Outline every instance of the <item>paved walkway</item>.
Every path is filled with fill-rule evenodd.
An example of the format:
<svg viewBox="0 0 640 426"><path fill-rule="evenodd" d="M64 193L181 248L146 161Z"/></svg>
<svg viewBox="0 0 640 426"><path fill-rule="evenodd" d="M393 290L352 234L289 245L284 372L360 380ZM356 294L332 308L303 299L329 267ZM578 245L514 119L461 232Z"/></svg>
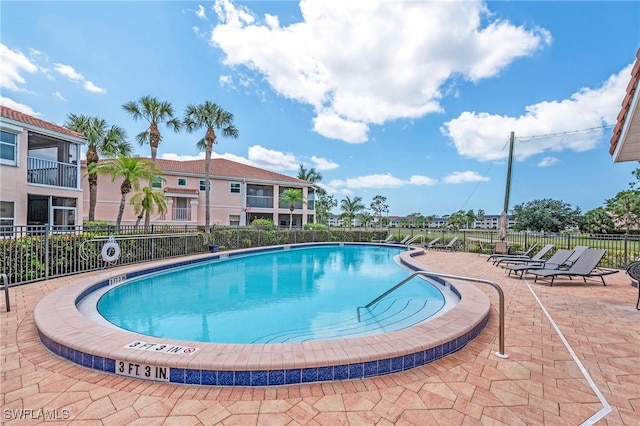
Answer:
<svg viewBox="0 0 640 426"><path fill-rule="evenodd" d="M496 357L498 320L496 291L489 286L481 286L491 299L494 308L488 326L475 340L458 352L425 366L401 373L361 380L260 388L186 386L143 381L98 372L75 365L48 352L38 339L33 320L33 308L44 295L78 277L58 279L11 288L11 312L6 312L3 299L0 305L1 335L0 374L2 421L6 425L48 423L57 418L58 424L109 425L139 424L144 425L294 425L299 424L322 425L453 425L496 424L517 425L575 425L593 421L600 425L640 425L640 311L634 309L638 292L623 272L606 277L607 287L597 282L556 280L555 286L507 277L505 273L475 254L431 251L414 259L423 269L495 280L503 287L506 300L506 360Z"/></svg>

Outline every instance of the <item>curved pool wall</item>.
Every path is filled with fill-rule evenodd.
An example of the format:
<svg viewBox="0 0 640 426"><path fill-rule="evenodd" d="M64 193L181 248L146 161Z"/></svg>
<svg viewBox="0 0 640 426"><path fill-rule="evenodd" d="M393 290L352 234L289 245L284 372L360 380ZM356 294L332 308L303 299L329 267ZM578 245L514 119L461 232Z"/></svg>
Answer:
<svg viewBox="0 0 640 426"><path fill-rule="evenodd" d="M153 267L141 269L131 266L101 272L93 275L94 280L88 283L85 274L74 282L52 292L40 301L34 311L34 318L41 341L52 352L74 363L100 371L148 380L186 384L233 386L265 386L366 378L415 368L441 358L460 349L479 334L489 321L490 303L484 292L472 285L455 286L435 277L431 280L447 286L460 297L460 302L453 308L441 315L425 322L399 331L357 338L274 344L224 344L193 342L145 336L95 322L84 316L75 305L82 299L95 290L132 278L174 268L222 258L298 247L328 245L344 245L348 243L311 243L242 250L204 255L178 262L169 260L155 263ZM419 270L411 261L412 257L424 254L423 249L410 249L400 255L401 263L413 270Z"/></svg>

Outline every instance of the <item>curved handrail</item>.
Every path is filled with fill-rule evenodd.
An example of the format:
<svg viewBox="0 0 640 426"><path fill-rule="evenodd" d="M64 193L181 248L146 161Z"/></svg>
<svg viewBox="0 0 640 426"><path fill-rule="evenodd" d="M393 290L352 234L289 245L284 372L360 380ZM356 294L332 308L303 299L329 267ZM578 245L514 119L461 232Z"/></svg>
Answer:
<svg viewBox="0 0 640 426"><path fill-rule="evenodd" d="M364 306L357 307L357 311L358 321L360 321L360 309L368 308L382 299L409 281L418 276L435 277L447 278L466 281L488 284L495 288L497 290L499 298L499 351L494 354L501 358L508 358L508 355L504 351L504 342L505 336L504 323L505 309L504 294L501 288L496 282L487 279L459 276L421 270L415 272Z"/></svg>
<svg viewBox="0 0 640 426"><path fill-rule="evenodd" d="M407 247L412 243L419 239L421 239L423 243L425 240L425 236L421 234L417 234L417 235L408 240L405 244Z"/></svg>

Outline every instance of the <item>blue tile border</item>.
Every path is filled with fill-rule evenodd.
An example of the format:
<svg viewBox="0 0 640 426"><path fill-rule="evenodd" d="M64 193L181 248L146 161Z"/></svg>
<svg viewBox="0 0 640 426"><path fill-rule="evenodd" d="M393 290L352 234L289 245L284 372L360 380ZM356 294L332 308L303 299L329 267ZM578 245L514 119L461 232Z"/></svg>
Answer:
<svg viewBox="0 0 640 426"><path fill-rule="evenodd" d="M218 386L276 386L280 385L356 379L385 375L410 369L427 364L459 350L480 333L488 323L488 315L472 330L450 341L428 349L405 355L391 358L350 364L294 369L255 371L225 371L188 369L169 367L169 382L173 383ZM79 365L99 371L115 374L115 360L78 351L59 344L38 331L40 339L45 347L55 354Z"/></svg>

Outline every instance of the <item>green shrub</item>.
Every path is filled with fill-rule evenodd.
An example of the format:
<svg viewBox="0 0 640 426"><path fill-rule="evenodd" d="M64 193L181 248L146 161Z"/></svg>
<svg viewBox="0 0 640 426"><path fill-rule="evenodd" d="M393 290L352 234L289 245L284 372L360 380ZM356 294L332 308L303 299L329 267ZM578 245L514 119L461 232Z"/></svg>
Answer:
<svg viewBox="0 0 640 426"><path fill-rule="evenodd" d="M272 219L255 219L251 222L251 226L261 229L275 229L275 225Z"/></svg>

